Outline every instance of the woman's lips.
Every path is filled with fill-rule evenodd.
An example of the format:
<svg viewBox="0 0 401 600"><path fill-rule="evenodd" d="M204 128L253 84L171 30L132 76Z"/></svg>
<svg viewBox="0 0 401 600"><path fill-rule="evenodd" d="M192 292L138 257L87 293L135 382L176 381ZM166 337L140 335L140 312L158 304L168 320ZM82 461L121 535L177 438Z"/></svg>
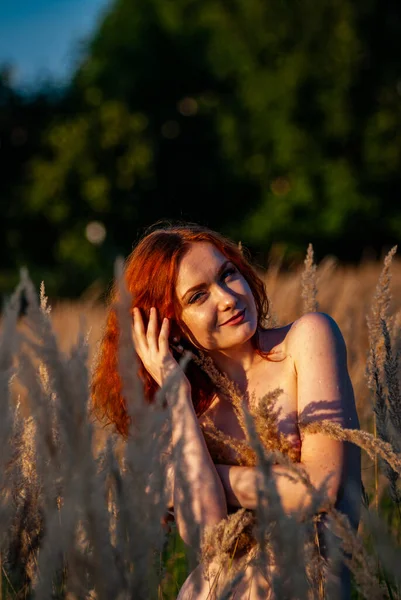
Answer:
<svg viewBox="0 0 401 600"><path fill-rule="evenodd" d="M244 318L245 313L245 309L244 309L238 313L234 318L232 318L221 325L236 325L242 322Z"/></svg>

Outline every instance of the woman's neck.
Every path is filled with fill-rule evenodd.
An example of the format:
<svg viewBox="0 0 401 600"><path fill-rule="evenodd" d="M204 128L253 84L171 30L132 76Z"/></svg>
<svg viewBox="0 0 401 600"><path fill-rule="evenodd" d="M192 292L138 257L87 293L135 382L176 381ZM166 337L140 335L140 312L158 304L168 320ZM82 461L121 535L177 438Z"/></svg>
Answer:
<svg viewBox="0 0 401 600"><path fill-rule="evenodd" d="M238 384L242 388L246 386L250 373L263 359L256 350L250 339L249 341L236 348L230 348L209 353L211 357L219 370L226 374L230 379Z"/></svg>

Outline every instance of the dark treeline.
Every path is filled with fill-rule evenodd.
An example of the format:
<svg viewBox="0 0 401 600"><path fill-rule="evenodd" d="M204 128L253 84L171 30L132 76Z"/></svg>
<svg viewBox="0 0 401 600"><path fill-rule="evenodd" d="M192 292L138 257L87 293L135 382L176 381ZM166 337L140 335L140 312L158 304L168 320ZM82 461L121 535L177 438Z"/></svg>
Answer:
<svg viewBox="0 0 401 600"><path fill-rule="evenodd" d="M109 281L114 256L128 253L143 229L161 217L189 219L217 228L248 245L262 264L272 247L289 261L303 256L307 242L312 241L319 258L328 253L348 261L359 260L366 249L379 254L384 246L399 242L401 229L401 6L398 0L330 0L294 2L289 0L116 0L103 19L69 85L61 95L45 90L25 98L12 88L4 71L0 83L0 123L2 176L0 186L2 213L0 248L1 291L8 291L20 265L28 265L34 277L45 278L51 294L78 295L94 280Z"/></svg>

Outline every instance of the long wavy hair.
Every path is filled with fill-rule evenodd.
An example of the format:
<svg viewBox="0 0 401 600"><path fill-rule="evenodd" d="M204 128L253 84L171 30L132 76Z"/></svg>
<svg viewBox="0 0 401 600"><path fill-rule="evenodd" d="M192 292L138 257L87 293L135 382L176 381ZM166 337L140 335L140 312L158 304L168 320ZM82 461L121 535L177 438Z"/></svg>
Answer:
<svg viewBox="0 0 401 600"><path fill-rule="evenodd" d="M132 308L139 307L146 328L151 307L156 306L160 321L165 317L170 318L170 340L179 338L182 345L197 354L197 350L184 333L185 329L180 318L180 308L175 289L180 262L192 243L208 242L214 245L227 259L231 261L246 280L252 292L256 304L258 319L258 326L252 340L256 353L267 356L260 348L258 331L264 329L268 317L269 305L263 281L259 278L243 251L234 243L220 234L200 225L190 224L167 225L163 226L158 225L143 237L125 261L124 274L127 287L132 296ZM109 308L104 333L100 344L98 358L92 380L92 411L97 418L110 424L114 424L117 431L125 437L128 435L130 420L122 393L122 385L118 369L119 326L114 306L118 298L117 285L113 285L109 299ZM192 360L187 367L186 374L191 384L193 405L198 416L204 413L211 404L216 392L209 376ZM151 402L158 387L139 359L139 374L144 384L145 397ZM173 354L178 360L178 355L170 343Z"/></svg>

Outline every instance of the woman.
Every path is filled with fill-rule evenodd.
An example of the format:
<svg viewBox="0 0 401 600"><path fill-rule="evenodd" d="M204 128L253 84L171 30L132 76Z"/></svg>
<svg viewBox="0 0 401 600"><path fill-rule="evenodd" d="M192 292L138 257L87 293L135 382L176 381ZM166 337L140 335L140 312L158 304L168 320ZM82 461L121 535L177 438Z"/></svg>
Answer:
<svg viewBox="0 0 401 600"><path fill-rule="evenodd" d="M359 428L352 387L347 370L345 345L338 327L329 316L318 313L306 314L293 323L279 328L267 328L268 304L264 285L236 245L219 234L197 225L168 226L154 229L142 239L127 260L125 270L126 281L133 298L133 338L140 361L146 395L149 399L173 372L176 378L176 397L172 407L172 445L180 440L188 464L187 483L191 500L191 513L200 533L224 519L233 507L255 508L257 503L256 468L223 464L214 464L202 433L202 425L208 417L217 429L239 439L245 439L231 402L216 389L210 380L193 361L183 373L179 365L177 349L201 350L211 359L218 370L234 382L245 398L261 398L278 388L282 390L275 407L279 412L278 428L292 449L292 456L302 464L314 486L318 487L327 479L328 499L349 516L355 527L359 518L359 500L355 501L355 491L360 485L360 457L358 448L331 439L320 433L300 435L299 422L331 419L348 428ZM110 312L93 386L95 408L106 413L122 434L127 435L129 421L117 369L117 346L118 330L114 313ZM272 473L284 510L289 513L307 506L309 495L303 482L286 477L289 468L273 464ZM185 542L190 543L190 526L180 481L172 474L173 484L172 501L179 532ZM188 578L178 598L208 598L210 585L200 565ZM264 587L268 598L269 583L250 570L238 588L236 598L257 598L256 582ZM349 585L344 574L342 595L348 597Z"/></svg>

